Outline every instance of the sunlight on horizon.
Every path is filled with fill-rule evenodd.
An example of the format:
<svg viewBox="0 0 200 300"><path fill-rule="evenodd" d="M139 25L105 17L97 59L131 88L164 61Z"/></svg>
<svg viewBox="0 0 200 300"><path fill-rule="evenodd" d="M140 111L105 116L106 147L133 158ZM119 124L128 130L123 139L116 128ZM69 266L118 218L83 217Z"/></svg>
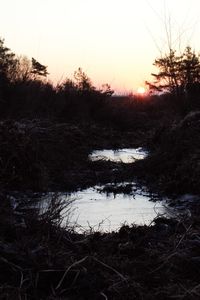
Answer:
<svg viewBox="0 0 200 300"><path fill-rule="evenodd" d="M137 94L141 95L145 95L146 91L146 89L142 86L140 87L138 87L137 92Z"/></svg>
<svg viewBox="0 0 200 300"><path fill-rule="evenodd" d="M43 64L48 66L48 70L50 74L49 79L56 83L68 77L72 78L74 71L81 67L86 74L91 78L95 86L99 87L104 83L110 84L113 89L119 92L127 92L136 91L139 87L144 85L144 80L150 80L154 59L160 55L159 51L166 51L167 39L165 25L170 24L173 29L173 33L171 37L172 45L184 46L188 44L200 51L200 43L197 38L200 32L198 12L200 8L199 0L172 0L156 0L152 1L148 0L135 1L131 0L113 0L107 1L83 0L36 0L32 1L18 0L8 0L2 4L3 12L0 21L1 30L0 36L5 39L5 45L18 55L23 54L35 58Z"/></svg>

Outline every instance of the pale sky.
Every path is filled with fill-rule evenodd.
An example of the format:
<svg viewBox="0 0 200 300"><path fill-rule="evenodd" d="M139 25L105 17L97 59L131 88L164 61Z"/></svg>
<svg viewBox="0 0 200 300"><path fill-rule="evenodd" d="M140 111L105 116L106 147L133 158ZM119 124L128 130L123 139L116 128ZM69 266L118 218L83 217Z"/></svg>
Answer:
<svg viewBox="0 0 200 300"><path fill-rule="evenodd" d="M41 63L48 66L49 79L55 83L67 78L72 78L74 71L81 67L86 74L91 78L95 86L100 87L102 83L107 83L118 92L127 92L134 91L146 81L151 78L150 74L154 69L152 64L155 58L160 56L160 52L164 53L167 49L167 37L165 26L171 24L172 34L171 44L175 47L184 47L188 44L200 52L200 0L194 0L0 0L1 9L0 28L0 36L5 39L5 45L18 55L26 55L30 58L34 57Z"/></svg>

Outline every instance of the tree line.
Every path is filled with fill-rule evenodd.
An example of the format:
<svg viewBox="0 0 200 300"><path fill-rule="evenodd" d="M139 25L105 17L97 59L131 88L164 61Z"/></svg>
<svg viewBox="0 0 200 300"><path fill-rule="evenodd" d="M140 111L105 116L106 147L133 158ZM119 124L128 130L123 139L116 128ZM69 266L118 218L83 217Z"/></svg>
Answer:
<svg viewBox="0 0 200 300"><path fill-rule="evenodd" d="M121 107L117 110L115 105L111 110L109 104L113 91L108 84L104 84L99 90L94 86L91 80L81 68L74 72L74 77L71 79L67 78L56 86L48 81L48 67L42 64L34 58L30 59L25 56L18 56L5 46L4 40L0 37L0 118L50 118L68 121L73 121L77 122L87 120L115 120L123 118L122 114L130 114L129 108L126 110ZM177 110L182 110L186 111L199 108L200 80L200 55L195 52L192 48L187 46L182 53L177 54L176 50L170 49L169 52L154 60L154 65L159 72L152 74L153 78L152 82L146 82L149 88L149 92L154 95L148 98L157 103L164 99L168 99L176 105ZM145 109L144 104L140 101L133 105L131 99L131 105L132 109ZM146 105L146 111L150 108Z"/></svg>
<svg viewBox="0 0 200 300"><path fill-rule="evenodd" d="M66 78L65 80L56 86L47 80L48 70L47 66L43 65L34 58L30 59L25 56L16 56L11 50L5 46L4 40L0 38L0 117L4 118L7 117L29 117L33 118L42 117L64 118L69 120L93 117L98 113L99 106L104 104L107 98L110 98L114 92L108 84L103 84L101 88L97 89L93 84L91 80L81 68L74 72L74 76L73 79Z"/></svg>

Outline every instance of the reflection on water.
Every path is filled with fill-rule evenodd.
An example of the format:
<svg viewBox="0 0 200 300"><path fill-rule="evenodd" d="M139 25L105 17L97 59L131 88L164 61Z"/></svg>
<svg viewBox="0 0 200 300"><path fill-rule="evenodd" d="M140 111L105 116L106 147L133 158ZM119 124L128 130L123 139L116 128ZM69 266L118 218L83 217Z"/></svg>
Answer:
<svg viewBox="0 0 200 300"><path fill-rule="evenodd" d="M92 230L110 231L119 229L122 224L149 225L158 215L162 215L170 217L175 216L174 214L169 208L164 200L160 199L156 196L149 193L144 188L140 189L137 188L135 182L130 183L112 184L101 186L96 186L70 194L62 193L57 194L53 193L43 194L42 196L36 195L37 200L29 202L19 200L18 206L26 209L29 208L37 208L43 214L48 208L53 198L64 201L67 205L63 212L63 216L66 216L63 221L63 226L67 221L68 225L74 226L75 230L83 229L84 231L92 228ZM141 148L133 149L126 149L93 151L89 158L93 161L102 159L116 162L131 163L136 160L145 158L148 152Z"/></svg>
<svg viewBox="0 0 200 300"><path fill-rule="evenodd" d="M115 162L131 163L135 161L136 160L145 158L147 156L147 152L142 149L143 148L138 148L134 149L124 148L125 149L111 150L96 150L92 152L93 153L89 155L89 159L90 159L93 161L101 160L101 159L105 160L109 160Z"/></svg>
<svg viewBox="0 0 200 300"><path fill-rule="evenodd" d="M66 217L63 222L63 226L67 221L68 225L74 226L75 230L81 229L85 231L89 229L105 231L110 231L119 229L122 224L149 225L157 215L165 215L170 216L169 208L166 205L166 201L161 201L157 198L157 202L149 201L156 197L151 195L148 192L137 188L134 182L129 183L123 183L115 185L111 184L104 186L96 186L70 194L63 193L59 193L59 199L66 201L69 205L64 209L63 213ZM115 162L131 163L138 159L142 159L147 156L147 152L140 148L135 149L129 149L109 150L95 151L88 157L93 161L103 159ZM40 198L39 206L39 210L43 212L47 209L53 194L47 194Z"/></svg>
<svg viewBox="0 0 200 300"><path fill-rule="evenodd" d="M147 224L148 226L158 214L166 214L166 209L163 202L159 201L154 202L150 200L151 196L146 193L144 194L139 190L134 191L131 195L107 193L104 192L100 192L101 186L95 186L95 187L86 189L75 193L71 194L70 199L74 199L72 206L73 213L70 220L72 224L76 223L84 229L91 227L95 230L109 231L118 229L124 223L131 225L131 224L142 225ZM64 196L69 202L69 196Z"/></svg>

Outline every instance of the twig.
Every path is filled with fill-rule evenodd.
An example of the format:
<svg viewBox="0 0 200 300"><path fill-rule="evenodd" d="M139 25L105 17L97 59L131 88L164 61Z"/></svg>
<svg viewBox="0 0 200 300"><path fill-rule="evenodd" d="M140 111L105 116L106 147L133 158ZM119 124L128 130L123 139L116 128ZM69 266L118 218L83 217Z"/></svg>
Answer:
<svg viewBox="0 0 200 300"><path fill-rule="evenodd" d="M190 225L187 229L185 233L185 234L182 235L182 236L175 247L175 249L177 249L183 240L186 236L189 230L191 229L192 225Z"/></svg>
<svg viewBox="0 0 200 300"><path fill-rule="evenodd" d="M173 253L167 257L165 261L158 267L149 273L151 274L156 272L162 268L169 260L170 259L175 255L178 253L176 252Z"/></svg>
<svg viewBox="0 0 200 300"><path fill-rule="evenodd" d="M55 290L59 289L63 282L68 272L69 272L71 268L82 263L83 262L89 257L87 256L84 257L84 258L80 260L75 262L70 266L68 267L61 279L55 289L57 289Z"/></svg>
<svg viewBox="0 0 200 300"><path fill-rule="evenodd" d="M99 294L101 295L106 299L104 300L108 300L108 297L102 292Z"/></svg>
<svg viewBox="0 0 200 300"><path fill-rule="evenodd" d="M19 266L11 262L10 262L6 259L2 257L0 257L0 260L4 262L5 263L6 263L12 267L13 268L18 270L22 272L22 268Z"/></svg>
<svg viewBox="0 0 200 300"><path fill-rule="evenodd" d="M194 294L199 297L200 297L200 292L199 294L196 290L200 288L200 284L197 285L190 290L191 295L192 294Z"/></svg>
<svg viewBox="0 0 200 300"><path fill-rule="evenodd" d="M124 281L128 280L126 279L128 278L125 278L122 274L117 271L117 270L101 261L94 257L91 258L105 267L111 270L115 273Z"/></svg>

